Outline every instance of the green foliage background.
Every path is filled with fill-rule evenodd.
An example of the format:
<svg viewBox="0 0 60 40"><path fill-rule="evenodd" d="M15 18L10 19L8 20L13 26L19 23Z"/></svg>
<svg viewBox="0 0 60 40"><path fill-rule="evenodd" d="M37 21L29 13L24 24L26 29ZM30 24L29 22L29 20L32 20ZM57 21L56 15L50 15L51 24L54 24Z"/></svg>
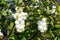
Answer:
<svg viewBox="0 0 60 40"><path fill-rule="evenodd" d="M40 0L40 2L38 2L35 0L23 0L23 2L19 3L19 0L14 0L10 2L13 2L15 6L24 7L24 10L23 8L24 12L27 12L28 13L28 17L26 21L25 19L25 24L26 22L25 26L26 24L25 31L21 33L19 33L17 32L15 26L14 22L15 20L12 15L13 12L8 11L11 10L12 6L12 5L9 4L10 1L9 0L5 1L6 0L0 0L0 28L2 31L2 33L3 31L5 35L4 34L3 40L5 36L7 38L7 40L60 40L60 7L56 1L54 0ZM45 33L41 33L38 29L37 26L38 28L37 24L37 21L42 19L44 17L48 18L47 19L48 26L47 24L48 29ZM56 5L56 10L57 14L51 14L50 10L52 10L52 6L53 4ZM39 5L39 7L37 8L34 7L37 5ZM33 7L30 6L33 5ZM49 9L47 7L48 5ZM46 11L44 9L45 7ZM2 40L2 39L1 38L1 40Z"/></svg>

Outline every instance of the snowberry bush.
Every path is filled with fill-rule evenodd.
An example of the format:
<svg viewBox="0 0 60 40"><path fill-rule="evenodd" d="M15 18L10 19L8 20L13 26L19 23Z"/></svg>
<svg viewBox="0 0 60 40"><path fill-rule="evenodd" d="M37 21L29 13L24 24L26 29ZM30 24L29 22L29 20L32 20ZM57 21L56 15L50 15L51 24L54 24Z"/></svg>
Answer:
<svg viewBox="0 0 60 40"><path fill-rule="evenodd" d="M60 40L60 6L58 4L56 0L0 0L0 40Z"/></svg>

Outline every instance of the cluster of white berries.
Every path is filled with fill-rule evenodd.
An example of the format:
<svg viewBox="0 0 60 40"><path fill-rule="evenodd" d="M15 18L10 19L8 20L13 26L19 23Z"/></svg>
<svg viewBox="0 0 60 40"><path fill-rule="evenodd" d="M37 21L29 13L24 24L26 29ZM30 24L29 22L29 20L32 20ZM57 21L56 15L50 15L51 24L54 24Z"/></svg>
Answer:
<svg viewBox="0 0 60 40"><path fill-rule="evenodd" d="M42 18L41 22L40 19L37 23L38 25L38 30L43 33L44 32L46 32L47 28L46 18Z"/></svg>
<svg viewBox="0 0 60 40"><path fill-rule="evenodd" d="M15 22L15 26L17 30L17 32L23 32L25 29L25 21L27 18L27 16L28 14L22 11L20 12L21 13L17 12L14 14L13 15L16 20ZM18 11L20 10L15 10Z"/></svg>
<svg viewBox="0 0 60 40"><path fill-rule="evenodd" d="M2 32L1 31L0 29L0 38L2 38L4 36Z"/></svg>

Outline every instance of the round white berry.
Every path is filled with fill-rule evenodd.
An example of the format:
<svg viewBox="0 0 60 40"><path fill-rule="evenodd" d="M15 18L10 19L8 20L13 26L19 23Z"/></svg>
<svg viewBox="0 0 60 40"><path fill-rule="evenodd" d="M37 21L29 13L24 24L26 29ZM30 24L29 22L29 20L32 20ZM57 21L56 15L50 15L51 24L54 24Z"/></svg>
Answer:
<svg viewBox="0 0 60 40"><path fill-rule="evenodd" d="M20 23L23 19L22 18L18 18L18 20Z"/></svg>
<svg viewBox="0 0 60 40"><path fill-rule="evenodd" d="M27 17L27 13L21 12L21 14L23 17Z"/></svg>
<svg viewBox="0 0 60 40"><path fill-rule="evenodd" d="M16 19L15 24L19 24L19 21L17 20Z"/></svg>
<svg viewBox="0 0 60 40"><path fill-rule="evenodd" d="M42 22L46 22L46 18L42 18Z"/></svg>
<svg viewBox="0 0 60 40"><path fill-rule="evenodd" d="M23 25L25 24L25 21L23 20L19 23Z"/></svg>

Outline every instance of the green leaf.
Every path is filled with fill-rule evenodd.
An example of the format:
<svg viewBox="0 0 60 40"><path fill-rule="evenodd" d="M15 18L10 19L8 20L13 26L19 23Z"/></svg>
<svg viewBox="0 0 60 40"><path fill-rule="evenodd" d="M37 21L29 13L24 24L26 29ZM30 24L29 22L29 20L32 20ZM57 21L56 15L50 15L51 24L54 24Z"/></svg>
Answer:
<svg viewBox="0 0 60 40"><path fill-rule="evenodd" d="M38 36L37 39L37 40L41 40Z"/></svg>
<svg viewBox="0 0 60 40"><path fill-rule="evenodd" d="M60 6L59 6L56 8L59 13L60 13Z"/></svg>
<svg viewBox="0 0 60 40"><path fill-rule="evenodd" d="M49 6L47 6L46 14L47 13L49 15L51 11L50 9L49 11Z"/></svg>
<svg viewBox="0 0 60 40"><path fill-rule="evenodd" d="M19 0L15 0L13 1L17 4Z"/></svg>
<svg viewBox="0 0 60 40"><path fill-rule="evenodd" d="M51 30L50 33L51 37L54 37L54 35Z"/></svg>
<svg viewBox="0 0 60 40"><path fill-rule="evenodd" d="M17 36L13 34L9 37L9 40L17 40Z"/></svg>
<svg viewBox="0 0 60 40"><path fill-rule="evenodd" d="M10 26L8 28L11 30L13 28L14 24L13 22L10 22Z"/></svg>
<svg viewBox="0 0 60 40"><path fill-rule="evenodd" d="M25 36L24 38L23 36L22 40L26 40Z"/></svg>
<svg viewBox="0 0 60 40"><path fill-rule="evenodd" d="M55 25L56 28L60 28L60 25Z"/></svg>

